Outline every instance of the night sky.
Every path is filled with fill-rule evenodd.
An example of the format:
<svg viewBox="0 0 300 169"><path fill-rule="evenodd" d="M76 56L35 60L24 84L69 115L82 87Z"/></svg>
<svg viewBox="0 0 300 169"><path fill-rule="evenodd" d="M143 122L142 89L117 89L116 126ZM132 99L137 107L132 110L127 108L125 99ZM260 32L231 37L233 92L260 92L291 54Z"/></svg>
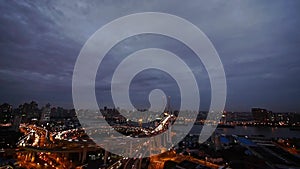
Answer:
<svg viewBox="0 0 300 169"><path fill-rule="evenodd" d="M83 45L94 32L107 23L119 17L138 12L163 12L173 14L186 19L200 28L210 39L218 52L223 64L227 79L227 93L226 111L250 111L250 107L262 107L275 111L295 111L300 112L300 66L300 0L285 1L281 0L268 1L256 0L203 1L193 0L186 2L180 0L128 1L112 1L108 0L100 1L34 1L21 1L1 0L0 5L0 103L7 102L16 106L22 103L34 100L43 105L49 102L55 106L72 107L72 74L76 59ZM109 94L110 80L114 67L129 54L137 50L150 47L157 47L171 51L182 57L192 69L197 78L201 94L201 109L207 110L210 100L210 86L205 68L195 60L191 51L181 43L173 39L156 35L141 35L126 39L114 47L106 56L102 66L98 71L96 85L97 98L100 106L111 105L111 100ZM178 102L178 88L172 78L162 72L153 70L140 73L132 82L132 101L141 106L147 106L146 98L150 89L157 88L165 89L168 95L172 96L174 105Z"/></svg>

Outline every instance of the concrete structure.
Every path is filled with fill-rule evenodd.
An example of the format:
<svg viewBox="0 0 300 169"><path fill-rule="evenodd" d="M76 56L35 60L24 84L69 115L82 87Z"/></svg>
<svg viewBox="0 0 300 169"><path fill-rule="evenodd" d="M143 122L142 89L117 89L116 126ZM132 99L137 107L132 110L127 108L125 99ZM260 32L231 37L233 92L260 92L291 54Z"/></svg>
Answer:
<svg viewBox="0 0 300 169"><path fill-rule="evenodd" d="M51 111L50 104L47 104L46 106L42 108L42 112L40 120L40 122L46 122L50 121L50 115Z"/></svg>
<svg viewBox="0 0 300 169"><path fill-rule="evenodd" d="M268 111L266 109L258 108L252 108L251 110L253 117L256 122L266 122L268 114Z"/></svg>

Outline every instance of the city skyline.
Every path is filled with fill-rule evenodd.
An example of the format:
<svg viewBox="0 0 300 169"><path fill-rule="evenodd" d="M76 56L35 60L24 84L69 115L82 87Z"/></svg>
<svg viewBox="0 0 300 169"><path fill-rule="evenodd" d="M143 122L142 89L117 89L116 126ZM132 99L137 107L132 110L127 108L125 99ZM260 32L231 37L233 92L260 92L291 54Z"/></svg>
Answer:
<svg viewBox="0 0 300 169"><path fill-rule="evenodd" d="M72 107L65 107L58 105L53 105L49 102L48 102L45 104L40 104L36 101L32 100L30 101L24 102L17 105L13 105L7 102L0 103L0 106L11 106L12 109L18 109L18 108L23 106L24 105L36 104L37 108L41 110L46 107L49 107L55 109L60 108L58 109L71 110L76 110ZM252 113L253 111L253 109L257 109L266 111L266 112L282 114L294 113L299 114L299 112L295 111L273 111L272 109L268 109L264 107L253 106L255 107L250 107L249 110L243 111L238 111L224 110L223 113ZM117 107L111 106L105 106L101 107L99 106L99 110L102 111L106 109L113 110L131 111L133 110L125 109L121 109ZM172 107L171 105L167 105L162 113L170 111L174 112L178 112L178 110L173 108ZM145 112L146 111L153 112L145 107L141 107L136 110L137 111ZM207 113L210 111L208 110L199 109L198 112L201 113ZM82 110L88 110L97 111L98 109L79 109L75 111ZM40 112L41 114L42 116L42 112ZM190 111L192 110L187 110Z"/></svg>
<svg viewBox="0 0 300 169"><path fill-rule="evenodd" d="M277 112L300 112L299 102L300 98L299 57L300 51L298 47L300 38L298 28L300 24L298 9L300 5L299 1L291 1L287 2L277 1L270 3L258 1L225 2L217 3L213 1L204 3L195 1L182 4L179 0L172 3L156 1L126 2L96 2L86 3L77 1L72 4L61 2L39 2L33 3L25 1L20 2L6 1L0 2L0 30L1 56L0 61L1 103L7 102L15 106L35 99L41 106L49 102L55 105L72 109L72 75L75 62L81 48L89 37L102 26L118 17L138 12L151 11L170 13L185 18L203 30L215 46L223 63L227 80L227 100L225 110L232 111L249 111L253 107L260 107ZM201 103L200 110L207 110L210 102L210 90L209 81L205 69L200 61L195 61L193 54L187 47L171 38L153 35L144 35L129 38L116 45L107 55L102 68L98 70L96 85L99 106L112 106L108 93L110 85L109 81L113 72L113 68L127 55L137 50L149 47L159 47L173 52L182 57L192 69L194 74L198 76L197 81L200 89ZM132 93L136 96L132 101L147 108L148 92L154 88L165 89L167 94L172 96L172 103L175 107L178 102L178 88L171 77L155 70L140 73L132 82Z"/></svg>

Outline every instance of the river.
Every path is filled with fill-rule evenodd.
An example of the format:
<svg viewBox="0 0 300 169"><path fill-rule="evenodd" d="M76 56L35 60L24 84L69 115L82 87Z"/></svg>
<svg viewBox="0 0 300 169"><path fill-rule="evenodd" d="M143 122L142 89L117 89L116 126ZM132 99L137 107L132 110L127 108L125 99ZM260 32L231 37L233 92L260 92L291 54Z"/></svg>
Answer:
<svg viewBox="0 0 300 169"><path fill-rule="evenodd" d="M262 127L242 126L237 126L234 128L218 128L216 129L216 133L220 134L233 135L249 135L247 136L256 135L262 135L266 138L275 138L280 137L291 138L295 137L296 138L300 138L300 130L296 131L297 130L290 130L289 128L279 127ZM200 133L202 128L202 125L194 125L190 132L190 134L192 134L196 135Z"/></svg>

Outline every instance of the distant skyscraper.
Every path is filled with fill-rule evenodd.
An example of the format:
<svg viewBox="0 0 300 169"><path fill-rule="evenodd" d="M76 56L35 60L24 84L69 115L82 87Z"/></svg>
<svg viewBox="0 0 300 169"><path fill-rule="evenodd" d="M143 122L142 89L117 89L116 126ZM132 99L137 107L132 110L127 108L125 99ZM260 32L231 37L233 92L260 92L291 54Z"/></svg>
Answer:
<svg viewBox="0 0 300 169"><path fill-rule="evenodd" d="M165 110L166 113L171 114L172 114L171 105L171 96L168 96L167 98L167 102Z"/></svg>
<svg viewBox="0 0 300 169"><path fill-rule="evenodd" d="M5 103L1 105L0 106L0 123L10 123L12 119L12 106L6 103Z"/></svg>
<svg viewBox="0 0 300 169"><path fill-rule="evenodd" d="M15 115L13 122L13 126L12 124L13 130L18 131L19 131L19 127L22 119L22 116L18 115Z"/></svg>
<svg viewBox="0 0 300 169"><path fill-rule="evenodd" d="M252 108L252 113L253 117L256 122L266 122L267 120L268 115L268 111L266 109L258 108Z"/></svg>
<svg viewBox="0 0 300 169"><path fill-rule="evenodd" d="M46 106L42 108L42 112L40 120L40 122L46 122L50 121L50 115L51 111L50 104L47 104Z"/></svg>

